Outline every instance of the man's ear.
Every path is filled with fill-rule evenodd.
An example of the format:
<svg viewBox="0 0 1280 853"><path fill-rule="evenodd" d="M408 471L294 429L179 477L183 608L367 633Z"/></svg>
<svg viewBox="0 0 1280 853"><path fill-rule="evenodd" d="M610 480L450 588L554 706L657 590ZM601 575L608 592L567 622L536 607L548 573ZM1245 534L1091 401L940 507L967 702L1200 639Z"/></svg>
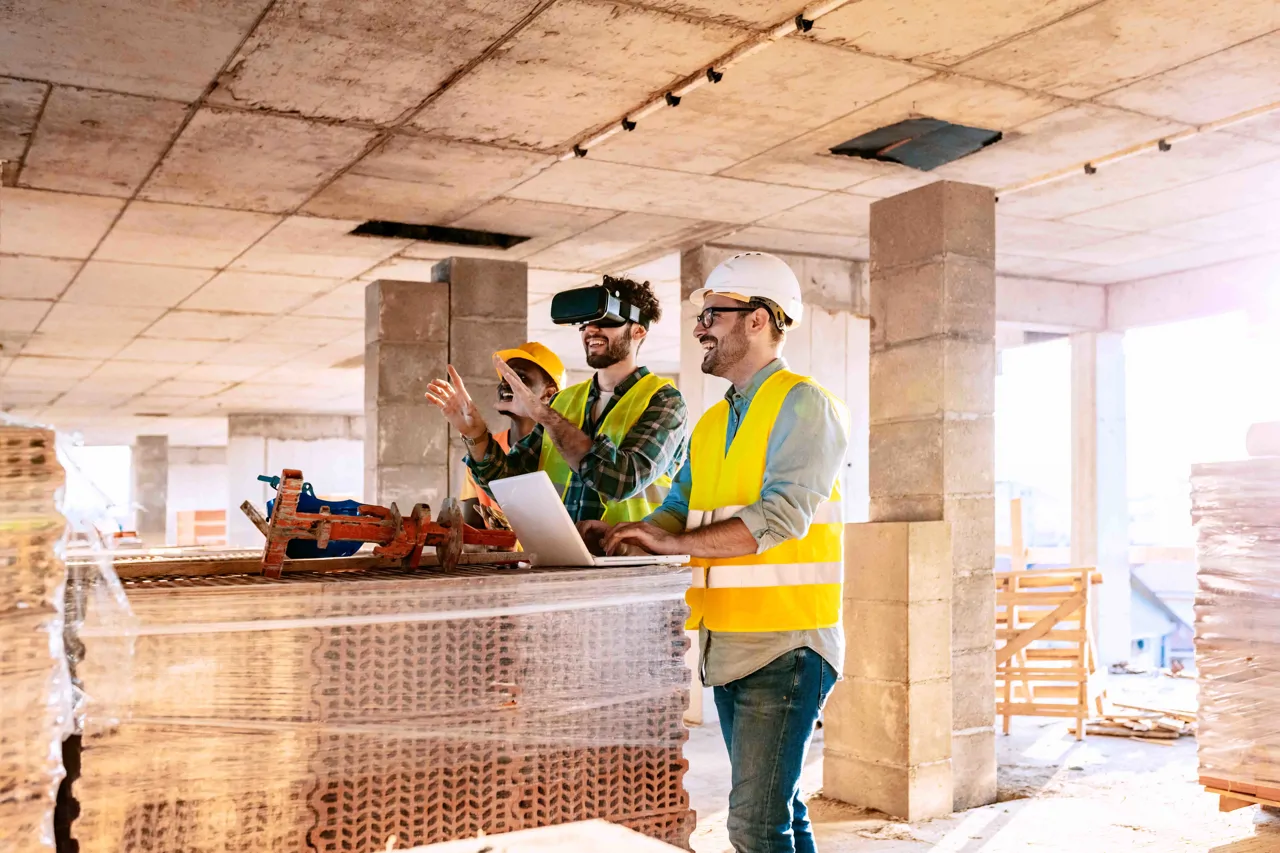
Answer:
<svg viewBox="0 0 1280 853"><path fill-rule="evenodd" d="M559 389L553 384L545 385L541 397L541 401L544 403L550 403L551 399L557 394Z"/></svg>
<svg viewBox="0 0 1280 853"><path fill-rule="evenodd" d="M643 341L647 337L648 331L644 326L639 323L632 323L630 335L633 341L638 343Z"/></svg>

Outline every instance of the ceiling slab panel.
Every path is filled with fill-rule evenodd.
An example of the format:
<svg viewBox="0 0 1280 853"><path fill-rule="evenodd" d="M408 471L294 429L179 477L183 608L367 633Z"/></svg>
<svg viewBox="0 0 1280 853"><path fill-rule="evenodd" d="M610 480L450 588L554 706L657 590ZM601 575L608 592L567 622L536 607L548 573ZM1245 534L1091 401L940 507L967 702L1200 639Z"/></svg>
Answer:
<svg viewBox="0 0 1280 853"><path fill-rule="evenodd" d="M766 227L859 237L869 236L870 207L875 198L847 193L835 192L802 204L783 212L762 219L759 224Z"/></svg>
<svg viewBox="0 0 1280 853"><path fill-rule="evenodd" d="M302 204L329 179L358 156L374 136L374 131L283 117L204 109L196 114L139 196L148 200L271 212L286 212Z"/></svg>
<svg viewBox="0 0 1280 853"><path fill-rule="evenodd" d="M0 74L189 102L200 96L248 32L269 0L204 0L200 2L156 3L143 0L118 0L108 3L91 0L54 0L50 2L6 3L0 6Z"/></svg>
<svg viewBox="0 0 1280 853"><path fill-rule="evenodd" d="M55 86L47 102L20 178L22 186L122 197L131 196L158 161L178 129L187 111L184 104L150 98Z"/></svg>
<svg viewBox="0 0 1280 853"><path fill-rule="evenodd" d="M969 0L963 3L922 3L915 0L862 0L849 4L816 21L810 37L879 55L947 66L1007 39L1056 21L1097 0L1052 0L1030 3L1019 0Z"/></svg>
<svg viewBox="0 0 1280 853"><path fill-rule="evenodd" d="M1109 266L1115 266L1137 262L1167 255L1188 248L1188 241L1146 234L1129 234L1091 245L1063 251L1059 256L1067 260Z"/></svg>
<svg viewBox="0 0 1280 853"><path fill-rule="evenodd" d="M1056 219L1127 200L1280 159L1280 145L1220 132L1200 134L1174 144L1170 151L1150 150L1117 162L1103 165L1095 175L1078 174L1058 181L1000 196L1001 210L1017 216L1047 219Z"/></svg>
<svg viewBox="0 0 1280 853"><path fill-rule="evenodd" d="M677 79L705 67L747 35L741 30L602 0L560 0L538 16L499 51L447 89L414 119L414 125L432 134L458 139L520 145L549 152L589 129L613 120Z"/></svg>
<svg viewBox="0 0 1280 853"><path fill-rule="evenodd" d="M163 316L147 330L146 337L200 341L237 341L264 330L275 319L272 315L239 313L234 314L189 310L173 310Z"/></svg>
<svg viewBox="0 0 1280 853"><path fill-rule="evenodd" d="M554 161L546 155L399 134L360 162L304 206L306 213L344 219L378 219L423 224L439 224L455 219L507 191Z"/></svg>
<svg viewBox="0 0 1280 853"><path fill-rule="evenodd" d="M1081 275L1078 280L1086 283L1109 284L1135 280L1214 265L1228 261L1271 254L1276 251L1276 238L1272 235L1262 235L1225 243L1203 244L1165 255L1125 264L1099 267L1092 271Z"/></svg>
<svg viewBox="0 0 1280 853"><path fill-rule="evenodd" d="M487 254L495 258L518 260L526 258L552 245L600 224L618 215L618 211L530 201L508 198L498 198L450 223L451 227L473 229L524 236L530 239L507 250L493 250ZM442 257L440 252L472 255L471 247L445 247L415 243L405 250L404 257Z"/></svg>
<svg viewBox="0 0 1280 853"><path fill-rule="evenodd" d="M225 266L274 226L280 218L267 214L138 201L131 203L95 255L95 259L212 268Z"/></svg>
<svg viewBox="0 0 1280 853"><path fill-rule="evenodd" d="M0 298L37 299L56 299L65 290L81 265L79 261L23 256L0 255Z"/></svg>
<svg viewBox="0 0 1280 853"><path fill-rule="evenodd" d="M117 370L127 375L130 370L147 370L149 375L165 376L177 373L181 366L198 363L210 357L226 346L222 342L186 339L168 339L157 337L145 337L134 340L114 357L114 361L106 363L102 369ZM143 368L134 367L139 363L149 365Z"/></svg>
<svg viewBox="0 0 1280 853"><path fill-rule="evenodd" d="M33 378L38 379L81 379L93 372L100 365L100 360L57 357L19 355L13 361L5 375L5 379Z"/></svg>
<svg viewBox="0 0 1280 853"><path fill-rule="evenodd" d="M1064 20L1028 34L956 66L962 73L1072 98L1087 99L1196 60L1280 27L1280 5L1273 0L1240 0L1214 5L1210 12L1201 0L1104 0Z"/></svg>
<svg viewBox="0 0 1280 853"><path fill-rule="evenodd" d="M419 104L459 69L473 61L537 6L536 0L456 0L446 3L421 3L408 7L393 0L279 0L233 60L210 97L210 102L273 110L305 116L388 124Z"/></svg>
<svg viewBox="0 0 1280 853"><path fill-rule="evenodd" d="M1226 128L1221 132L1233 135L1238 135L1276 143L1280 143L1280 109L1237 123Z"/></svg>
<svg viewBox="0 0 1280 853"><path fill-rule="evenodd" d="M1098 102L1192 124L1205 124L1280 101L1280 32L1275 32L1211 55L1099 97Z"/></svg>
<svg viewBox="0 0 1280 853"><path fill-rule="evenodd" d="M1096 269L1094 265L1056 259L1016 255L1004 251L997 240L996 268L998 273L1022 277L1072 281L1077 280L1080 275Z"/></svg>
<svg viewBox="0 0 1280 853"><path fill-rule="evenodd" d="M63 302L96 305L129 305L168 308L175 306L192 293L215 274L215 270L112 262L92 260L88 262L62 298Z"/></svg>
<svg viewBox="0 0 1280 853"><path fill-rule="evenodd" d="M930 174L943 179L963 181L999 188L1037 179L1044 176L1138 144L1151 141L1185 128L1179 124L1104 107L1083 104L1068 107L1021 125L999 142L973 154L933 170Z"/></svg>
<svg viewBox="0 0 1280 853"><path fill-rule="evenodd" d="M1155 231L1155 235L1197 242L1230 242L1244 238L1268 234L1280 234L1280 199L1272 199L1256 204L1251 204L1210 216L1192 218ZM1277 238L1277 249L1280 249L1280 238Z"/></svg>
<svg viewBox="0 0 1280 853"><path fill-rule="evenodd" d="M713 174L794 138L798 134L821 126L928 76L934 72L800 39L785 39L728 69L720 83L701 87L685 96L678 108L661 111L642 120L635 131L614 136L590 154L604 160Z"/></svg>
<svg viewBox="0 0 1280 853"><path fill-rule="evenodd" d="M996 220L996 243L998 255L1006 251L1018 255L1047 258L1062 258L1064 253L1077 249L1102 243L1125 235L1124 230L1093 227L1075 224L1028 219L1011 216L999 211Z"/></svg>
<svg viewBox="0 0 1280 853"><path fill-rule="evenodd" d="M0 203L0 253L80 259L87 258L110 227L124 204L122 200L6 187L0 189L3 199Z"/></svg>
<svg viewBox="0 0 1280 853"><path fill-rule="evenodd" d="M710 20L732 26L746 26L758 29L765 29L794 18L806 6L794 0L644 0L640 5L687 16Z"/></svg>
<svg viewBox="0 0 1280 853"><path fill-rule="evenodd" d="M340 283L341 279L294 276L236 271L224 271L214 277L181 303L181 308L231 313L270 314L288 312L332 290Z"/></svg>
<svg viewBox="0 0 1280 853"><path fill-rule="evenodd" d="M12 340L14 336L33 332L52 306L52 302L39 300L0 299L0 336L7 340Z"/></svg>
<svg viewBox="0 0 1280 853"><path fill-rule="evenodd" d="M704 223L694 220L645 214L624 213L602 224L529 257L529 264L551 269L572 270L597 268L616 258L624 257L651 243L671 238L701 227Z"/></svg>
<svg viewBox="0 0 1280 853"><path fill-rule="evenodd" d="M129 337L101 333L87 334L82 331L68 333L64 332L55 334L41 331L32 334L24 344L21 351L24 355L36 355L66 357L84 359L104 359L112 357L128 344Z"/></svg>
<svg viewBox="0 0 1280 853"><path fill-rule="evenodd" d="M862 238L839 235L753 226L718 239L717 244L774 252L785 252L866 260L869 256L869 240Z"/></svg>
<svg viewBox="0 0 1280 853"><path fill-rule="evenodd" d="M327 293L298 307L294 313L303 316L354 319L363 320L365 309L365 293L367 282L347 282Z"/></svg>
<svg viewBox="0 0 1280 853"><path fill-rule="evenodd" d="M707 176L597 161L586 158L560 162L506 194L516 198L621 210L642 213L745 224L819 196L821 192L800 188L779 186L714 176Z"/></svg>
<svg viewBox="0 0 1280 853"><path fill-rule="evenodd" d="M18 163L26 150L29 139L35 129L37 117L50 87L43 82L0 78L0 160L5 161L2 167L3 184L12 184L16 176Z"/></svg>
<svg viewBox="0 0 1280 853"><path fill-rule="evenodd" d="M1066 103L1055 98L1009 87L943 73L922 81L854 111L763 154L723 171L723 175L834 190L857 186L859 194L890 195L937 179L904 166L830 154L831 148L860 135L913 117L926 116L971 126L1007 131L1060 109ZM861 184L885 177L885 192L863 192Z"/></svg>
<svg viewBox="0 0 1280 853"><path fill-rule="evenodd" d="M1092 210L1067 218L1072 223L1131 231L1147 231L1172 226L1183 221L1192 213L1202 216L1215 215L1238 207L1245 203L1280 197L1280 162L1274 161Z"/></svg>
<svg viewBox="0 0 1280 853"><path fill-rule="evenodd" d="M91 305L61 302L53 306L41 324L40 331L50 334L123 337L121 345L142 332L163 314L165 309L159 307L122 305Z"/></svg>
<svg viewBox="0 0 1280 853"><path fill-rule="evenodd" d="M352 235L351 231L361 224L361 220L336 220L305 216L292 216L283 221L232 264L233 269L249 271L345 278L357 276L384 259L403 249L409 244L408 240Z"/></svg>

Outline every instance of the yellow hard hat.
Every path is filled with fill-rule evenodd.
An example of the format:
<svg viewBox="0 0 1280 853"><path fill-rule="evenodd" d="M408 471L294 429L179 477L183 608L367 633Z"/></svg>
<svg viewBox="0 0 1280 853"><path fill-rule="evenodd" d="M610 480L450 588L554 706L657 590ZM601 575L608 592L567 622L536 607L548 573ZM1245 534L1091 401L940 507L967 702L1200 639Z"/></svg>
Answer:
<svg viewBox="0 0 1280 853"><path fill-rule="evenodd" d="M556 384L558 389L564 389L566 382L566 374L564 366L560 358L549 347L537 342L526 342L517 347L498 351L494 354L506 361L514 359L523 359L534 363L544 370Z"/></svg>

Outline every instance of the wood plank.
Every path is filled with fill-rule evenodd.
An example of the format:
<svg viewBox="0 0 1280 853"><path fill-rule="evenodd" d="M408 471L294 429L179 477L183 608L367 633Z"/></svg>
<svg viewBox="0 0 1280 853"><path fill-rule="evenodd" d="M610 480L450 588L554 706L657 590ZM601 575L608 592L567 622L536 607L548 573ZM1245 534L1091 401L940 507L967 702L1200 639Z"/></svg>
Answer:
<svg viewBox="0 0 1280 853"><path fill-rule="evenodd" d="M1050 629L1044 634L1024 642L1028 643L1040 640L1067 642L1080 642L1086 640L1087 630L1076 629ZM1032 629L1026 628L1024 629L1002 629L996 633L996 639L1005 640L1011 643L1026 636ZM1025 646L1020 645L1015 651L1021 651ZM1000 648L1008 648L1008 644ZM1078 657L1078 650L1074 656Z"/></svg>
<svg viewBox="0 0 1280 853"><path fill-rule="evenodd" d="M1112 702L1116 707L1164 715L1174 718L1183 722L1192 723L1197 721L1196 715L1192 712L1169 709L1164 709L1154 708L1118 702Z"/></svg>

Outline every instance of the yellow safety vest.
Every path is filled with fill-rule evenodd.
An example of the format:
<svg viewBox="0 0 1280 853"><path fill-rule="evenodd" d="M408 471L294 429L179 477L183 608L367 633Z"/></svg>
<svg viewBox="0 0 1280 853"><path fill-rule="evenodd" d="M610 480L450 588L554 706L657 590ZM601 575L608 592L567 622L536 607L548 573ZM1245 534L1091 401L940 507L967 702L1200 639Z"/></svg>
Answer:
<svg viewBox="0 0 1280 853"><path fill-rule="evenodd" d="M617 446L621 446L626 436L648 406L654 394L662 387L674 384L669 380L650 373L643 377L615 404L598 428L597 434L606 436ZM603 520L610 523L641 520L659 507L670 490L671 476L665 473L635 496L621 501L606 501ZM581 430L585 418L586 404L591 384L589 380L562 390L552 402L552 408ZM539 468L545 471L564 499L574 471L555 447L549 436L544 433Z"/></svg>
<svg viewBox="0 0 1280 853"><path fill-rule="evenodd" d="M782 543L762 553L730 558L700 558L692 560L695 578L685 597L692 611L686 626L691 629L703 623L708 630L730 632L767 632L816 629L838 625L841 613L843 569L843 525L838 480L829 499L820 505L805 536ZM725 519L760 499L769 437L787 394L799 383L809 383L827 395L847 425L849 416L843 404L810 378L781 369L764 381L752 400L729 449L725 450L729 410L728 401L721 400L700 419L692 434L690 452L692 482L686 530L693 530Z"/></svg>

